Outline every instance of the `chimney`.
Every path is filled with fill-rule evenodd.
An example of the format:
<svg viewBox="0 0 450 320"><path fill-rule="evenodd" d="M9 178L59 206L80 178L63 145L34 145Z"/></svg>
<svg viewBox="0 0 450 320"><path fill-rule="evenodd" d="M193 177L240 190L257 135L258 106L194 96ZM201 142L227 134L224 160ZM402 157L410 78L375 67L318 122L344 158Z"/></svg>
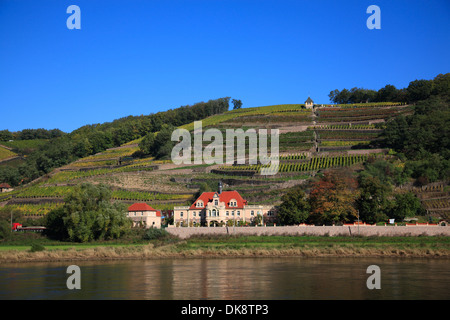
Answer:
<svg viewBox="0 0 450 320"><path fill-rule="evenodd" d="M218 193L221 194L222 192L222 183L223 182L219 181L218 186Z"/></svg>

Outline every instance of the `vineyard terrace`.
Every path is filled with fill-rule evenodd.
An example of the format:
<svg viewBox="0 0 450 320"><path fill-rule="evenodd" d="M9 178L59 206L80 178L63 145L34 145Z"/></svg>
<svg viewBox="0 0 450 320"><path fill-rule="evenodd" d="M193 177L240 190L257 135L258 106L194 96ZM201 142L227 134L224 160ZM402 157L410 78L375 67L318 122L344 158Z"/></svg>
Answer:
<svg viewBox="0 0 450 320"><path fill-rule="evenodd" d="M176 164L191 164L193 159L193 164L223 164L224 159L223 155L225 146L226 159L225 163L230 165L235 164L246 164L246 138L248 138L248 164L255 164L270 165L261 169L261 175L274 175L278 172L279 166L279 129L271 129L270 136L270 156L268 155L267 144L267 140L268 134L267 129L259 129L258 132L254 129L248 129L245 133L243 129L226 129L226 142L224 146L222 132L218 129L213 128L207 129L203 134L202 125L202 121L195 121L194 126L193 149L191 133L185 129L177 129L172 132L171 141L178 142L173 148L171 154L172 162ZM212 142L203 149L203 142ZM237 140L236 149L235 148L235 139ZM237 159L235 159L235 149L236 151Z"/></svg>

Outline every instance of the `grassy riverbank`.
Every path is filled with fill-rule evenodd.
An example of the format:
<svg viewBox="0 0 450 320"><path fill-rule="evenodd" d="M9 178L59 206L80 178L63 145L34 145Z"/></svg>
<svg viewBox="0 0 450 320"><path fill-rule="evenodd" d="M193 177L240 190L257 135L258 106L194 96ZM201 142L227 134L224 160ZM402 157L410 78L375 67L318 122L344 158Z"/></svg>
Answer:
<svg viewBox="0 0 450 320"><path fill-rule="evenodd" d="M99 260L122 259L186 258L221 257L308 256L314 257L327 256L362 256L366 257L375 256L450 258L450 237L430 237L426 236L414 237L348 237L290 236L235 236L195 237L183 240L166 235L158 239L136 242L122 241L80 244L55 242L42 238L34 238L28 245L25 240L17 242L5 242L0 244L0 263L15 262L52 261Z"/></svg>

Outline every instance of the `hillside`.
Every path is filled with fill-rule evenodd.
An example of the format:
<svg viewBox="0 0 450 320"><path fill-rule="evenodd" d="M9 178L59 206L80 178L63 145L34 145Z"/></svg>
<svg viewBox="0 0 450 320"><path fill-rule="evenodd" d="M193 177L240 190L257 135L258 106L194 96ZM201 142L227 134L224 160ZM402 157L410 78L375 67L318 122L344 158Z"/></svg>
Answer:
<svg viewBox="0 0 450 320"><path fill-rule="evenodd" d="M140 159L131 157L139 148L138 144L141 138L81 159L58 168L29 184L17 187L14 191L0 196L0 200L3 206L15 210L15 214L36 218L44 216L48 211L62 204L64 198L75 185L86 182L96 184L103 183L112 186L114 199L125 203L146 202L158 210L171 210L174 206L190 204L202 183L206 183L214 191L219 180L223 181L225 189L237 190L252 204L272 203L279 204L282 195L295 186L301 184L307 185L317 175L330 168L346 168L353 172L364 169L363 165L369 159L389 157L389 150L380 148L378 142L387 120L413 112L413 107L403 103L367 103L326 106L317 104L313 109L306 109L302 104L277 105L233 110L207 117L202 121L203 129L214 127L222 130L237 128L258 128L280 129L280 170L275 176L263 176L259 174L260 165L175 165L169 160L156 160L150 157ZM449 197L450 193L444 183L440 183L429 197L420 189L423 199L436 215L446 214L450 208ZM193 131L193 122L179 127ZM210 143L205 141L204 146Z"/></svg>

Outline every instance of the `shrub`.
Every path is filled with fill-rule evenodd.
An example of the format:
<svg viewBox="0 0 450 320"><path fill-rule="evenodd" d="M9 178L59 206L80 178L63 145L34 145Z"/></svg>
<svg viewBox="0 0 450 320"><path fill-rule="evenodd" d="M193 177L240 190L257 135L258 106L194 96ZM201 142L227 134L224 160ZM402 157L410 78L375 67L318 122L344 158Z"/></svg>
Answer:
<svg viewBox="0 0 450 320"><path fill-rule="evenodd" d="M168 237L168 235L169 235L167 231L163 229L151 228L149 228L147 232L144 234L143 239L146 240L162 239Z"/></svg>
<svg viewBox="0 0 450 320"><path fill-rule="evenodd" d="M32 244L30 251L31 252L35 252L44 251L45 249L45 247L39 244L33 243L35 244Z"/></svg>

